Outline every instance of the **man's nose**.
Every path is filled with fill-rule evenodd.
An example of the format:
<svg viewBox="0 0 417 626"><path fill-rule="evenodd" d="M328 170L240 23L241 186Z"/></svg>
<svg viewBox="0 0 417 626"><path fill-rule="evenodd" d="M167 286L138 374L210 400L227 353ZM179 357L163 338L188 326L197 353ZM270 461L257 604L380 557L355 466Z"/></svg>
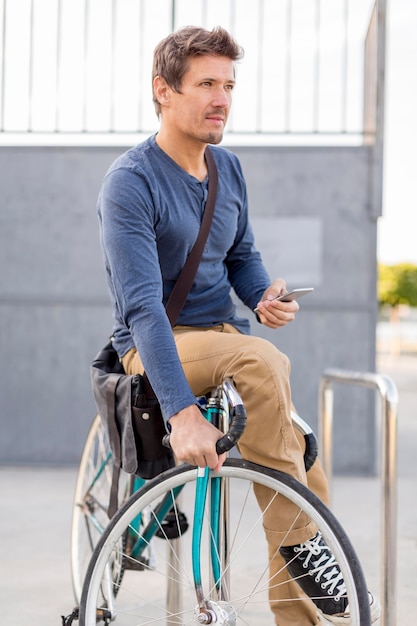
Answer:
<svg viewBox="0 0 417 626"><path fill-rule="evenodd" d="M217 89L215 95L214 93L213 101L213 105L217 107L229 108L230 104L230 92L228 92L225 88L221 87Z"/></svg>

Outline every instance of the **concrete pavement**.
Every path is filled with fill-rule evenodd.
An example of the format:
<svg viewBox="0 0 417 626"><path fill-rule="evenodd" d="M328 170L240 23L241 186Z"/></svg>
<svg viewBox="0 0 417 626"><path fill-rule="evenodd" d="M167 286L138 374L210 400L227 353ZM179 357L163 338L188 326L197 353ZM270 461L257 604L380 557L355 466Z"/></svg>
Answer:
<svg viewBox="0 0 417 626"><path fill-rule="evenodd" d="M44 468L2 467L0 473L1 514L0 519L0 620L6 626L57 626L61 625L60 614L70 614L74 604L71 584L69 560L70 528L72 500L76 472L74 468ZM413 611L415 603L417 579L417 355L390 356L385 354L379 357L379 372L392 378L398 389L400 401L398 439L398 534L397 625L402 626L414 623ZM333 483L333 508L348 532L362 560L370 588L379 594L381 485L379 478L335 477Z"/></svg>

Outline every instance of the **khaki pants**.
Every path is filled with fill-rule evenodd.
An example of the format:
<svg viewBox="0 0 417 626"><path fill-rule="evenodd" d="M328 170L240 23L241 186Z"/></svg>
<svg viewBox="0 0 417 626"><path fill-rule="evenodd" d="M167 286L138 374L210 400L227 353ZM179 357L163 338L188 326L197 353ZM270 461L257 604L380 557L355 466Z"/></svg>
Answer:
<svg viewBox="0 0 417 626"><path fill-rule="evenodd" d="M288 358L269 342L259 337L243 335L228 323L209 329L176 326L174 332L177 348L187 379L195 395L204 394L228 377L232 378L244 402L248 418L245 431L239 442L239 451L244 459L286 472L306 484L324 501L328 500L327 485L322 469L317 460L306 477L303 460L303 437L293 428L290 413L292 407L289 381L290 367ZM268 488L258 486L255 493L261 509L266 510L263 521L270 555L272 559L271 569L270 602L278 626L314 626L319 623L315 607L288 574L278 550L279 545L294 545L304 542L314 536L316 529L304 516L299 516L295 528L293 524L295 507L289 503L268 506L271 495ZM143 368L136 350L132 349L121 359L127 374L142 373ZM279 602L280 598L299 598L293 602Z"/></svg>

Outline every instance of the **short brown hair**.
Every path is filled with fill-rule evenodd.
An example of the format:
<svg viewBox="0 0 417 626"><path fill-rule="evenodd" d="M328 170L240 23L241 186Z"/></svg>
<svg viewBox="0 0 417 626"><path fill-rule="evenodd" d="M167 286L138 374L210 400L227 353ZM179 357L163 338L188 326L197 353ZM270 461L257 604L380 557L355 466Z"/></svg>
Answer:
<svg viewBox="0 0 417 626"><path fill-rule="evenodd" d="M188 68L188 62L190 58L207 55L222 56L237 61L243 57L243 49L223 27L215 27L211 32L200 27L186 26L171 34L159 43L155 49L152 76L152 83L156 76L161 76L173 90L179 93L183 77ZM153 100L158 117L161 107L153 92Z"/></svg>

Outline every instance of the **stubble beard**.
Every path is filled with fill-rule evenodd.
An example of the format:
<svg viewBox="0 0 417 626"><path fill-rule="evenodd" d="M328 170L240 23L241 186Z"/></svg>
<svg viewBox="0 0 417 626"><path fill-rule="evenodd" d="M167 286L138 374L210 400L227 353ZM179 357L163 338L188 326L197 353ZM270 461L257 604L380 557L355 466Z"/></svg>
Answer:
<svg viewBox="0 0 417 626"><path fill-rule="evenodd" d="M223 137L223 132L217 133L210 132L207 137L206 142L206 143L210 144L215 145L219 144L222 141Z"/></svg>

